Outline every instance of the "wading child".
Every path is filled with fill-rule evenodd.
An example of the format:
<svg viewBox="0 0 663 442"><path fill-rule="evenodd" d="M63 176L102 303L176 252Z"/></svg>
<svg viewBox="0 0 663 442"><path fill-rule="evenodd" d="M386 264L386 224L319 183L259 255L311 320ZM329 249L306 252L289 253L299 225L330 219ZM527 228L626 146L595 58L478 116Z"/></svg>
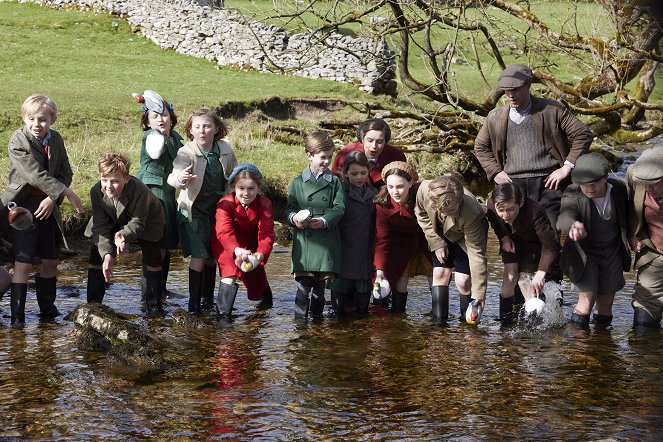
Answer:
<svg viewBox="0 0 663 442"><path fill-rule="evenodd" d="M359 315L367 315L371 296L372 282L374 273L373 260L373 252L375 240L375 206L373 199L378 191L367 183L371 165L363 151L354 151L347 155L342 166L343 179L342 184L345 195L345 213L339 224L341 236L341 269L339 277L330 282L332 305L338 315L342 315L347 302L354 292L355 311Z"/></svg>
<svg viewBox="0 0 663 442"><path fill-rule="evenodd" d="M271 201L259 193L262 182L262 174L254 164L241 164L235 168L228 179L230 192L218 202L216 210L216 223L214 236L212 240L212 250L221 272L221 279L216 304L221 316L230 317L238 288L236 281L239 277L247 290L248 299L255 301L260 300L259 308L268 308L272 306L272 292L269 285L264 267L271 252L275 238L272 205Z"/></svg>
<svg viewBox="0 0 663 442"><path fill-rule="evenodd" d="M129 175L130 161L122 155L111 153L102 156L99 161L100 181L93 186L90 192L90 197L93 214L85 232L86 236L93 238L93 245L90 249L87 291L87 303L102 303L105 293L106 284L110 282L117 257L130 241L138 241L142 250L143 270L141 289L143 303L142 308L149 317L163 316L161 292L162 271L161 262L162 235L165 222L161 203L141 181Z"/></svg>
<svg viewBox="0 0 663 442"><path fill-rule="evenodd" d="M294 234L292 249L292 269L297 285L295 304L295 318L306 319L310 309L311 317L317 319L322 317L325 301L324 293L326 280L332 278L341 271L341 239L338 225L345 211L345 196L339 179L331 173L328 167L333 154L334 144L330 136L324 131L315 131L305 138L305 152L310 164L289 184L286 212L286 216L290 224L296 227Z"/></svg>
<svg viewBox="0 0 663 442"><path fill-rule="evenodd" d="M615 293L624 287L625 283L623 272L629 272L631 260L627 237L627 212L628 202L626 186L621 180L608 178L610 167L609 161L598 152L580 156L571 175L573 183L564 192L561 203L561 209L557 225L560 230L568 233L562 252L560 263L565 274L575 285L578 292L578 301L572 313L572 322L583 328L588 326L593 308L596 326L610 326L612 319L612 306Z"/></svg>
<svg viewBox="0 0 663 442"><path fill-rule="evenodd" d="M178 119L174 112L172 104L166 102L160 95L153 91L147 90L142 95L134 94L135 99L139 102L144 104L141 120L143 131L142 143L140 155L140 168L135 177L143 182L161 202L166 222L163 234L162 263L162 298L168 297L166 288L171 258L170 250L176 249L179 243L176 219L176 193L175 188L167 183L167 179L173 168L173 162L179 149L183 145L182 138L174 129Z"/></svg>
<svg viewBox="0 0 663 442"><path fill-rule="evenodd" d="M216 274L216 266L212 257L210 241L211 235L214 230L216 206L226 189L227 178L238 163L234 152L228 143L222 139L228 134L227 127L213 110L205 108L193 112L186 125L186 134L190 140L178 151L168 182L171 186L181 189L178 199L178 231L184 257L191 256L189 267L189 297L188 310L192 313L199 313L203 310L211 310L214 305L214 294Z"/></svg>
<svg viewBox="0 0 663 442"><path fill-rule="evenodd" d="M385 183L375 198L376 206L376 238L374 256L374 263L376 270L375 282L380 283L386 279L391 287L391 313L405 313L408 294L407 288L410 277L424 274L429 278L432 272L430 255L423 232L417 221L414 211L415 202L418 185L418 174L413 167L402 161L388 163L382 170L382 177Z"/></svg>
<svg viewBox="0 0 663 442"><path fill-rule="evenodd" d="M504 266L503 278L500 295L500 320L506 324L512 317L516 288L517 284L526 298L537 297L541 294L545 280L559 256L559 247L556 234L551 225L545 209L541 204L527 197L523 197L518 185L511 183L497 184L491 196L487 201L488 219L500 242L500 252Z"/></svg>
<svg viewBox="0 0 663 442"><path fill-rule="evenodd" d="M487 286L487 263L486 254L488 225L483 207L479 204L474 195L464 188L462 181L457 176L445 175L427 181L423 181L417 192L415 212L420 226L425 235L433 264L433 278L431 290L432 298L432 313L435 320L442 324L448 322L449 300L449 286L453 270L454 279L460 295L460 320L465 321L465 313L471 301L478 307L483 307Z"/></svg>
<svg viewBox="0 0 663 442"><path fill-rule="evenodd" d="M24 326L28 278L36 257L42 258L40 272L35 275L35 289L41 317L46 319L56 317L59 313L54 304L56 297L56 278L61 239L66 244L59 206L65 196L80 214L84 212L80 199L70 187L73 175L63 140L59 133L49 128L57 120L57 107L49 97L42 95L32 95L25 100L20 110L24 125L10 136L8 152L10 160L9 185L1 197L3 208L11 201L29 210L33 214L34 224L25 230L10 229L15 253L15 264L11 287L11 326L19 328Z"/></svg>

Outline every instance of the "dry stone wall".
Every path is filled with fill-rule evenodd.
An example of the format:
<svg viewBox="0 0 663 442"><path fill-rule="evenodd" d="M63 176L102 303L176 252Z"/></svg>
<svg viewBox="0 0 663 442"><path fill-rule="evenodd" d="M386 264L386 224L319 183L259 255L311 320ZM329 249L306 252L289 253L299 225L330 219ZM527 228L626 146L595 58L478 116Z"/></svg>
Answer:
<svg viewBox="0 0 663 442"><path fill-rule="evenodd" d="M290 34L277 27L247 18L236 11L209 6L210 0L25 0L52 7L74 7L81 10L105 11L123 18L139 29L143 35L161 47L196 57L209 59L220 65L314 78L319 78L355 84L363 91L375 94L394 94L396 90L394 55L385 42L330 33L324 35L309 33Z"/></svg>

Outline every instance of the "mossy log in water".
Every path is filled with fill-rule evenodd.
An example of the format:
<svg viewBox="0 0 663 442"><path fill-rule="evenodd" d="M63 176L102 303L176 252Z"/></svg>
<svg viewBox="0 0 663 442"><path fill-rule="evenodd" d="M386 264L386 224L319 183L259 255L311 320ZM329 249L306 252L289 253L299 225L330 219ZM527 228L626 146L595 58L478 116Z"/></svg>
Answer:
<svg viewBox="0 0 663 442"><path fill-rule="evenodd" d="M113 356L130 367L157 371L165 369L166 364L160 351L161 347L149 334L137 325L130 322L127 318L115 312L112 308L99 304L81 304L64 319L72 320L78 326L80 331L77 338L77 343L80 349L88 351L107 351Z"/></svg>

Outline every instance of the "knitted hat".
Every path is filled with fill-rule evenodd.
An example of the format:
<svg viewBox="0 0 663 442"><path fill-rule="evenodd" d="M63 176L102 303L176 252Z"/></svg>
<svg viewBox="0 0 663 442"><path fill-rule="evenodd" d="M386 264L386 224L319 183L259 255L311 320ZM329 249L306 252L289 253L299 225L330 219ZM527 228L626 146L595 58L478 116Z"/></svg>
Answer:
<svg viewBox="0 0 663 442"><path fill-rule="evenodd" d="M507 90L519 88L519 87L530 84L532 80L532 70L524 64L511 64L504 69L497 83L497 88L503 90Z"/></svg>
<svg viewBox="0 0 663 442"><path fill-rule="evenodd" d="M587 184L596 182L607 175L610 170L610 163L603 155L597 152L593 152L580 156L576 162L575 166L571 173L571 178L574 184Z"/></svg>
<svg viewBox="0 0 663 442"><path fill-rule="evenodd" d="M394 169L399 169L407 173L411 177L413 182L417 182L419 178L418 174L414 168L410 165L405 162L401 161L396 161L389 163L383 167L382 172L382 179L386 181L386 175L389 170Z"/></svg>
<svg viewBox="0 0 663 442"><path fill-rule="evenodd" d="M262 180L262 175L260 171L256 165L248 163L240 164L234 168L231 174L228 178L227 182L230 187L238 174L245 171L250 172L256 175Z"/></svg>
<svg viewBox="0 0 663 442"><path fill-rule="evenodd" d="M656 145L642 152L642 153L632 166L632 176L634 181L641 184L653 184L657 183L663 179L663 145Z"/></svg>

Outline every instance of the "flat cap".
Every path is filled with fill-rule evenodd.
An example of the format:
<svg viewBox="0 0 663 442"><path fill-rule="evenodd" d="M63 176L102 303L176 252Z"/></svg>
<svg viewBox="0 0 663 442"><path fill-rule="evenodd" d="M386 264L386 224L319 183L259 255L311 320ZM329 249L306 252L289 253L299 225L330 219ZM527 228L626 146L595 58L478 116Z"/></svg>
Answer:
<svg viewBox="0 0 663 442"><path fill-rule="evenodd" d="M593 183L606 176L610 170L610 163L601 153L596 152L585 154L580 156L576 162L575 166L571 173L571 178L574 184L586 184Z"/></svg>
<svg viewBox="0 0 663 442"><path fill-rule="evenodd" d="M530 84L532 80L532 71L528 66L521 64L511 64L505 68L497 82L497 88L503 90L508 90L518 88L522 86Z"/></svg>
<svg viewBox="0 0 663 442"><path fill-rule="evenodd" d="M644 184L655 184L663 179L663 145L655 145L642 152L635 162L632 167L632 176L634 181Z"/></svg>

